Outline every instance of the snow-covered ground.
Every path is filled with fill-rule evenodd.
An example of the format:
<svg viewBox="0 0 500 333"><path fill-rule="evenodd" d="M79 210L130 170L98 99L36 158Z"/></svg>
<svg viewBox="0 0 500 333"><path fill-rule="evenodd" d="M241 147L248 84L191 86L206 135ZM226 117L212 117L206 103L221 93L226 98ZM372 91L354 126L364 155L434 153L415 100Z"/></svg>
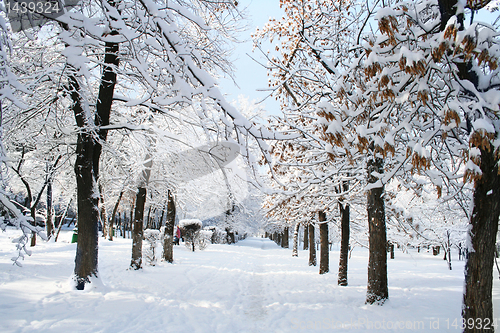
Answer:
<svg viewBox="0 0 500 333"><path fill-rule="evenodd" d="M298 258L291 258L291 250L282 249L267 239L250 238L233 245L210 245L205 251L189 252L183 245L175 247L175 264L159 263L156 267L147 266L141 271L129 271L131 240L118 238L112 242L101 239L99 253L100 283L93 283L93 288L81 292L72 289L70 279L73 269L76 244L70 244L71 232L66 230L58 243L40 243L33 250L33 255L25 260L23 268L13 266L10 259L15 253L9 237L13 237L18 231L9 230L0 234L0 332L332 332L365 332L369 331L392 332L438 332L461 331L452 327L459 322L463 287L463 262L453 261L453 270L449 271L441 256L435 257L428 253L396 253L396 259L388 261L390 300L383 306L365 305L368 250L355 248L349 263L349 287L337 287L338 249L332 249L330 258L331 273L320 276L317 267L307 266L307 252L301 250ZM495 272L494 302L496 315L500 302L500 285Z"/></svg>

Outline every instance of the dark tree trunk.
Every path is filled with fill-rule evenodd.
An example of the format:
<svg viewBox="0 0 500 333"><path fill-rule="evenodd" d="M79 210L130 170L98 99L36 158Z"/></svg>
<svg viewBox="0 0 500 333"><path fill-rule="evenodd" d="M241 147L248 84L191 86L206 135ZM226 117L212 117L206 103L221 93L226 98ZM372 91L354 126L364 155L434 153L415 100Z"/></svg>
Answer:
<svg viewBox="0 0 500 333"><path fill-rule="evenodd" d="M99 181L99 187L100 199L99 203L100 213L100 219L102 228L103 236L105 239L107 236L107 215L105 206L104 195L104 190L102 185Z"/></svg>
<svg viewBox="0 0 500 333"><path fill-rule="evenodd" d="M338 281L338 285L343 286L348 286L348 259L349 249L350 227L350 208L349 204L344 204L344 206L342 202L339 202L340 217L341 223L341 240L340 257L339 264Z"/></svg>
<svg viewBox="0 0 500 333"><path fill-rule="evenodd" d="M125 211L123 215L123 219L122 221L121 212L118 212L118 219L121 226L122 234L121 233L122 238L126 238L126 214Z"/></svg>
<svg viewBox="0 0 500 333"><path fill-rule="evenodd" d="M285 227L283 233L283 243L282 241L283 248L289 248L289 227Z"/></svg>
<svg viewBox="0 0 500 333"><path fill-rule="evenodd" d="M116 217L116 216L120 202L124 193L123 189L120 193L118 198L114 206L113 210L112 215L109 226L109 240L112 241L113 241L113 234L114 224Z"/></svg>
<svg viewBox="0 0 500 333"><path fill-rule="evenodd" d="M131 267L136 270L141 269L142 267L142 245L143 235L144 215L144 211L146 200L146 187L139 187L137 194L134 215L134 219L132 231L132 254Z"/></svg>
<svg viewBox="0 0 500 333"><path fill-rule="evenodd" d="M390 259L395 259L395 253L394 248L395 248L393 243L389 243Z"/></svg>
<svg viewBox="0 0 500 333"><path fill-rule="evenodd" d="M457 0L439 0L438 3L441 16L441 18L440 31L444 31L447 24L450 18L456 15L456 10ZM459 26L463 25L464 17L463 13L458 15L457 14L458 22Z"/></svg>
<svg viewBox="0 0 500 333"><path fill-rule="evenodd" d="M83 132L78 134L77 149L77 156L75 164L75 172L77 180L77 200L78 214L77 218L78 230L78 238L75 261L76 288L79 290L84 290L85 283L89 283L92 276L97 277L98 245L98 222L99 218L98 203L98 197L94 194L95 182L94 175L90 161L92 160L92 153L94 146L92 134Z"/></svg>
<svg viewBox="0 0 500 333"><path fill-rule="evenodd" d="M163 219L164 221L165 212L167 209L167 205L165 205L162 210L159 222L158 229L162 229L161 228L164 224Z"/></svg>
<svg viewBox="0 0 500 333"><path fill-rule="evenodd" d="M168 192L167 215L165 226L165 231L163 249L163 259L171 264L173 261L173 244L174 230L176 211L175 203L174 198L172 193L169 189Z"/></svg>
<svg viewBox="0 0 500 333"><path fill-rule="evenodd" d="M308 230L309 236L309 266L316 266L317 263L316 256L315 237L314 226L311 222L308 227L309 231Z"/></svg>
<svg viewBox="0 0 500 333"><path fill-rule="evenodd" d="M372 304L376 303L381 305L389 297L388 292L387 265L387 242L386 235L384 194L384 186L372 188L367 191L367 206L369 230L369 257L368 270L367 303ZM367 160L368 180L368 184L373 185L380 179L371 173L383 174L383 158L372 156Z"/></svg>
<svg viewBox="0 0 500 333"><path fill-rule="evenodd" d="M78 235L78 239L75 260L75 271L76 287L79 291L84 289L85 283L89 283L92 276L97 277L98 245L98 221L99 217L98 208L98 197L94 194L95 182L94 173L92 160L95 143L91 134L86 130L89 125L86 118L81 102L80 95L80 86L75 76L70 76L69 79L70 92L72 101L72 109L74 113L77 125L81 129L77 135L76 158L74 169L76 176L77 185Z"/></svg>
<svg viewBox="0 0 500 333"><path fill-rule="evenodd" d="M295 228L294 226L293 244L292 256L295 257L299 256L298 255L298 242L300 227L300 223L296 223Z"/></svg>
<svg viewBox="0 0 500 333"><path fill-rule="evenodd" d="M462 315L466 322L480 320L484 325L488 320L493 323L492 289L493 279L493 269L495 250L495 245L500 212L500 176L498 172L498 160L492 151L486 151L481 146L481 161L480 166L482 173L481 178L475 181L475 185L473 197L473 210L470 222L471 228L469 234L473 251L470 250L465 269L465 295L464 293ZM475 325L471 330L467 324L464 332L484 332Z"/></svg>
<svg viewBox="0 0 500 333"><path fill-rule="evenodd" d="M130 215L129 220L127 223L127 230L131 231L134 218L135 199L135 198L134 196L130 211ZM130 234L129 233L128 237L129 235L129 239L130 238Z"/></svg>
<svg viewBox="0 0 500 333"><path fill-rule="evenodd" d="M50 179L48 180L46 193L47 197L47 207L46 226L47 238L50 239L54 234L53 213L53 209L52 180Z"/></svg>
<svg viewBox="0 0 500 333"><path fill-rule="evenodd" d="M308 250L309 248L309 236L308 231L309 229L307 225L305 225L304 228L304 241L303 250Z"/></svg>
<svg viewBox="0 0 500 333"><path fill-rule="evenodd" d="M146 219L146 229L151 229L152 227L152 219L151 217L152 205L150 205L148 211Z"/></svg>
<svg viewBox="0 0 500 333"><path fill-rule="evenodd" d="M117 77L115 70L119 64L118 51L119 53L119 43L107 42L105 44L105 49L104 66L100 82L99 91L96 108L96 112L94 120L94 124L99 128L100 127L109 125L110 121L111 109ZM101 142L105 142L107 138L108 130L100 128L98 132L99 137L99 141L95 142L95 146L93 150L92 161L93 168L96 180L98 179L100 158L102 150L102 146ZM112 31L110 35L116 35L117 31Z"/></svg>
<svg viewBox="0 0 500 333"><path fill-rule="evenodd" d="M466 325L464 332L482 332L487 330L474 323L480 322L484 326L488 321L493 324L492 292L493 277L492 275L496 236L498 229L498 220L500 213L500 178L498 166L499 159L491 147L480 146L481 155L480 168L482 172L481 178L475 180L473 199L473 210L470 219L470 241L473 251L469 251L466 246L465 287L462 309L462 316L465 323L471 322L475 325ZM463 58L455 63L458 70L458 77L463 80L469 80L477 89L479 81L477 73L473 69L472 60L467 61ZM449 19L457 14L457 0L438 0L441 17L441 31L443 31ZM458 29L463 30L464 15L460 12L457 16L458 20ZM488 1L476 2L476 10L486 5ZM471 131L470 120L466 119L469 132ZM493 328L488 331L493 332Z"/></svg>
<svg viewBox="0 0 500 333"><path fill-rule="evenodd" d="M98 229L99 213L98 200L94 192L95 184L98 180L99 170L99 163L102 147L100 142L104 142L107 137L107 130L101 128L98 133L100 140L95 141L89 128L100 127L109 124L111 109L116 81L115 68L119 65L118 54L119 47L117 43L105 42L104 66L100 83L95 116L93 124L89 124L88 119L83 110L80 95L80 86L75 75L69 75L69 87L72 103L72 107L77 125L79 129L77 142L75 168L77 181L78 237L77 248L75 260L75 273L78 290L83 290L86 283L90 282L89 278L97 275L98 249ZM111 34L117 34L114 30Z"/></svg>
<svg viewBox="0 0 500 333"><path fill-rule="evenodd" d="M321 242L320 251L320 263L319 274L324 274L329 272L329 249L328 228L328 224L326 221L326 213L322 211L318 212L319 217L318 219L320 223L320 244Z"/></svg>
<svg viewBox="0 0 500 333"><path fill-rule="evenodd" d="M118 213L118 222L120 227L119 227L121 232L120 235L122 238L126 238L126 233L125 235L126 229L126 214L124 211L123 216L123 218L120 210Z"/></svg>

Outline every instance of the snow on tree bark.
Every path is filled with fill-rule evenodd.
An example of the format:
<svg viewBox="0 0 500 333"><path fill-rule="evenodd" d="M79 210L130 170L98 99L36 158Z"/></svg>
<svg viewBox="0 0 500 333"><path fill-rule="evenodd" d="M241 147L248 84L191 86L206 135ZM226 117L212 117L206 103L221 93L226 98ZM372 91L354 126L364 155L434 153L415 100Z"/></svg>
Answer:
<svg viewBox="0 0 500 333"><path fill-rule="evenodd" d="M469 238L470 236L469 253L465 268L465 291L463 299L462 315L465 321L480 319L483 323L487 321L493 322L493 306L492 302L493 270L496 240L500 211L500 179L498 163L498 159L491 150L481 148L481 158L480 167L483 175L475 181L473 200L473 210L470 222ZM475 332L484 332L478 325L466 325L464 332L470 333Z"/></svg>
<svg viewBox="0 0 500 333"><path fill-rule="evenodd" d="M75 170L77 186L77 199L79 240L78 238L75 260L75 271L76 289L83 290L86 283L90 283L90 277L97 277L98 249L98 223L99 215L98 204L99 196L95 194L96 186L92 160L95 144L92 135L89 131L84 130L88 125L80 94L81 91L74 67L69 69L72 71L68 79L73 111L77 125L82 130L78 132L77 136L76 157L74 169Z"/></svg>
<svg viewBox="0 0 500 333"><path fill-rule="evenodd" d="M163 256L163 259L171 264L173 261L173 242L175 219L176 213L175 200L172 192L169 189L168 192L167 215L164 231Z"/></svg>
<svg viewBox="0 0 500 333"><path fill-rule="evenodd" d="M292 257L297 257L298 255L298 242L300 227L300 223L296 223L295 228L294 226L293 243Z"/></svg>
<svg viewBox="0 0 500 333"><path fill-rule="evenodd" d="M145 158L144 169L142 172L139 182L138 191L136 196L134 214L132 233L132 254L131 267L136 270L141 269L142 267L142 244L144 228L144 212L147 195L147 190L146 188L149 183L151 172L151 168L153 163L151 154L148 152Z"/></svg>
<svg viewBox="0 0 500 333"><path fill-rule="evenodd" d="M467 248L469 253L465 268L465 286L462 309L463 320L467 323L479 320L483 323L487 321L493 322L492 290L493 278L492 274L494 261L496 237L500 212L500 171L499 167L500 153L498 146L492 143L500 136L498 126L492 126L491 130L487 131L481 126L475 126L471 120L475 115L469 111L465 116L470 148L479 151L478 161L474 156L470 159L480 168L480 174L469 177L474 180L473 206L469 226L469 243ZM464 14L462 4L455 0L439 0L440 21L440 32L445 32L450 28L454 28L460 31L464 31ZM479 78L473 63L475 59L467 56L465 47L464 53L455 63L459 79L469 81L477 91L498 89L494 86L479 89ZM465 325L464 332L469 333L486 331L481 325ZM467 6L477 10L485 6L489 2L467 2ZM469 41L474 45L478 46L477 35L472 38L464 39L464 42ZM455 16L457 22L453 25L449 25L450 19ZM473 100L475 96L469 91L464 92ZM495 59L494 68L499 54L494 54L491 59ZM486 113L490 113L487 107L482 107ZM488 39L488 46L492 45ZM488 331L494 331L493 327Z"/></svg>

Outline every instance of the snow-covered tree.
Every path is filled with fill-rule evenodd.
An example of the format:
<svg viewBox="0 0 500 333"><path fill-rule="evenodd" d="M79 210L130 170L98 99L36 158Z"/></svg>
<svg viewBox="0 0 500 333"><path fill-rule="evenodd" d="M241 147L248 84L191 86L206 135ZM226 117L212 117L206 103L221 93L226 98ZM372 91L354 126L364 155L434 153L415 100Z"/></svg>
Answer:
<svg viewBox="0 0 500 333"><path fill-rule="evenodd" d="M241 145L243 156L250 159L245 143L249 137L254 138L268 160L267 146L263 139L277 137L263 128L259 128L245 118L225 100L217 87L214 77L219 70L227 72L231 69L227 59L228 49L225 43L231 35L239 16L236 4L231 1L214 2L201 0L157 2L155 1L91 1L78 4L40 29L34 29L31 34L35 40L51 41L60 54L44 71L49 74L44 82L58 97L58 102L72 112L76 123L75 133L77 137L75 169L78 193L78 209L79 241L77 247L75 274L78 289L83 289L93 276L97 276L97 223L100 217L97 207L101 196L97 185L100 177L100 159L110 130L115 130L111 110L121 108L136 110L140 106L148 113L157 113L189 122L194 120L209 136L236 142ZM137 125L130 110L122 127ZM189 107L193 107L195 118L184 118L183 112Z"/></svg>
<svg viewBox="0 0 500 333"><path fill-rule="evenodd" d="M427 175L440 192L446 187L446 195L453 195L456 190L465 186L460 180L473 182L473 200L469 226L469 249L471 253L466 264L465 276L466 282L462 315L465 321L479 318L493 320L491 299L492 269L500 210L499 173L499 135L498 70L499 42L497 28L488 24L473 21L466 27L466 7L471 13L484 7L486 3L481 2L433 1L422 1L417 3L397 2L377 13L379 33L365 43L366 57L362 62L367 78L364 92L370 92L373 108L384 118L395 116L402 120L400 126L389 132L391 138L399 131L399 137L407 143L408 149L406 158L410 161L408 169L418 170ZM467 326L465 331L476 332L478 327Z"/></svg>
<svg viewBox="0 0 500 333"><path fill-rule="evenodd" d="M13 65L11 61L11 57L13 50L9 28L4 18L2 7L0 18L0 168L2 184L0 192L0 201L4 209L6 215L0 217L0 229L5 230L7 220L22 231L21 236L13 240L18 251L18 256L11 259L19 266L23 265L19 261L23 259L25 254L30 255L31 251L26 248L30 235L37 233L43 238L46 238L42 228L38 227L34 224L30 223L29 219L20 208L13 203L5 191L5 182L10 163L3 141L5 140L4 122L5 112L15 108L25 108L27 107L22 98L33 93L30 88L22 84L20 79L13 70ZM35 223L36 217L31 210L32 215L31 219Z"/></svg>
<svg viewBox="0 0 500 333"><path fill-rule="evenodd" d="M312 146L302 148L306 153L318 155L314 167L323 162L323 169L310 171L317 184L332 181L332 185L326 187L320 184L327 198L335 197L342 202L342 208L347 203L343 197L344 185L346 181L356 181L349 185L350 191L360 191L361 182L369 184L366 188L368 217L370 234L370 252L367 300L370 304L388 298L386 259L385 252L385 224L383 190L379 178L384 172L383 158L388 156L383 150L377 150L373 140L359 141L358 128L361 133L371 119L366 113L355 111L353 105L341 100L339 85L345 72L349 71L362 52L358 46L366 24L371 18L379 2L362 4L349 1L283 1L285 16L281 21L273 21L254 34L257 40L278 38L281 42L276 48L278 55L268 56L271 75L270 84L280 98L285 115L283 122L301 133L304 141L315 142ZM353 71L349 74L358 76L360 81L364 79ZM344 249L343 258L348 251Z"/></svg>

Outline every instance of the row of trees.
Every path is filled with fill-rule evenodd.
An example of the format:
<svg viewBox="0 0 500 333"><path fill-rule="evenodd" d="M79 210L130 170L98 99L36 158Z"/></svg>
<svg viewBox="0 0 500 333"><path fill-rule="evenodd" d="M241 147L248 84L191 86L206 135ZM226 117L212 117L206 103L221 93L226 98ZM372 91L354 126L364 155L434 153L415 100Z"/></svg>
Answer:
<svg viewBox="0 0 500 333"><path fill-rule="evenodd" d="M271 85L284 110L284 116L277 118L273 125L275 129L295 131L299 137L293 141L278 142L271 147L276 161L277 193L268 199L267 207L276 220L300 216L305 222L337 205L343 210L361 202L365 205L368 224L369 252L367 302L382 304L388 297L386 249L387 241L387 221L397 217L415 232L419 232L419 221L390 206L388 186L395 182L402 188L412 189L419 193L433 185L437 197L451 205L452 209L459 208L469 222L467 236L470 255L466 264L463 315L464 319L492 318L492 303L491 298L493 259L500 209L499 134L498 73L498 27L473 21L466 23L466 12L471 16L488 3L447 1L376 1L370 2L303 0L280 1L286 16L280 21L271 21L254 35L257 46L263 41L279 40L274 52L267 54ZM469 211L468 198L473 200Z"/></svg>

